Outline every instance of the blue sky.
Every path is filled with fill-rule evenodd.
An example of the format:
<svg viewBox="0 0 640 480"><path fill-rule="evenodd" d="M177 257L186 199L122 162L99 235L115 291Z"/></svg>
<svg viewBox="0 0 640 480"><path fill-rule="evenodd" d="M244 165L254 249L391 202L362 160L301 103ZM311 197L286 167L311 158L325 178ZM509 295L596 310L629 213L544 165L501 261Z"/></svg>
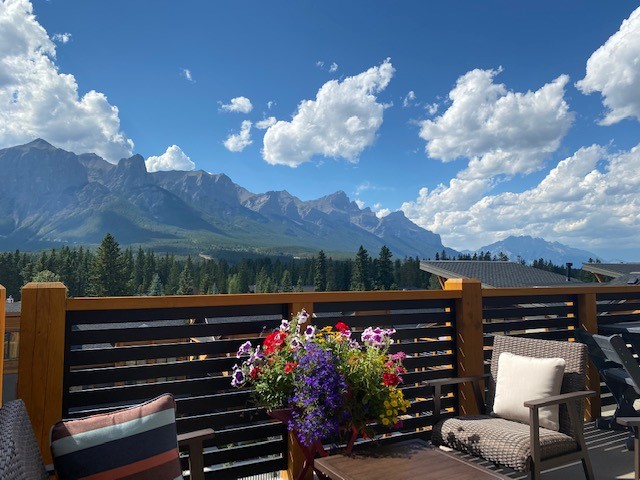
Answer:
<svg viewBox="0 0 640 480"><path fill-rule="evenodd" d="M0 111L0 148L25 143L38 136L75 153L93 151L112 162L137 152L147 158L148 169L198 169L229 175L233 181L252 191L286 190L305 201L343 190L355 201L382 214L400 209L419 225L441 234L445 245L460 249L477 248L510 235L532 235L586 249L610 258L639 259L640 151L640 19L637 1L549 1L361 2L169 1L0 0Z"/></svg>

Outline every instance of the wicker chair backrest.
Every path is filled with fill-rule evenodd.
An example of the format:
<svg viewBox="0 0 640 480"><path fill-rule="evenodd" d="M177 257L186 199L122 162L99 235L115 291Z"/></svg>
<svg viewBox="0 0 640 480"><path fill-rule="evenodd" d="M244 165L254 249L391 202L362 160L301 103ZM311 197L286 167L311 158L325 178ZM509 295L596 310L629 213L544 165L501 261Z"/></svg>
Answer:
<svg viewBox="0 0 640 480"><path fill-rule="evenodd" d="M543 340L500 335L494 337L494 341L491 362L491 374L487 384L487 399L486 403L488 413L493 412L493 402L495 395L495 382L498 372L498 360L501 353L508 352L517 355L540 358L563 358L565 362L565 370L561 389L561 393L565 393L586 390L587 349L586 345L576 342ZM559 431L570 435L574 434L568 412L565 405L561 405L559 413ZM580 407L580 412L584 411L584 400Z"/></svg>

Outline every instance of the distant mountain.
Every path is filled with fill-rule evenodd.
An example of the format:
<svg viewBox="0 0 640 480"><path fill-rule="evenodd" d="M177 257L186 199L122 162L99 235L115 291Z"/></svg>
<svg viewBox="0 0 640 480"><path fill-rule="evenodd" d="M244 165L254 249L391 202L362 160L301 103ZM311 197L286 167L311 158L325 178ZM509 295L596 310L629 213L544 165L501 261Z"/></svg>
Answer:
<svg viewBox="0 0 640 480"><path fill-rule="evenodd" d="M323 249L328 253L353 255L361 244L375 257L382 245L387 245L397 258L411 257L432 258L444 250L450 255L458 253L444 247L439 236L416 225L398 211L380 219L368 208L361 209L342 191L311 201L303 201L283 190L255 194L237 185L224 174L212 175L203 171L147 172L143 156L136 155L113 165L94 154L76 154L58 149L40 138L28 144L0 150L0 169L3 173L3 187L0 191L0 249L38 249L61 243L76 244L98 244L106 232L111 232L122 245L140 245L158 250L205 253L219 249L248 250L269 253L304 255Z"/></svg>
<svg viewBox="0 0 640 480"><path fill-rule="evenodd" d="M541 258L557 265L563 265L568 262L572 262L575 268L579 268L583 262L587 262L589 258L594 259L599 258L596 254L584 250L573 248L558 242L548 242L541 238L536 238L529 236L510 236L503 240L483 247L477 250L477 252L483 251L485 252L489 251L492 255L497 255L501 252L508 256L510 260L516 261L520 258L530 263Z"/></svg>

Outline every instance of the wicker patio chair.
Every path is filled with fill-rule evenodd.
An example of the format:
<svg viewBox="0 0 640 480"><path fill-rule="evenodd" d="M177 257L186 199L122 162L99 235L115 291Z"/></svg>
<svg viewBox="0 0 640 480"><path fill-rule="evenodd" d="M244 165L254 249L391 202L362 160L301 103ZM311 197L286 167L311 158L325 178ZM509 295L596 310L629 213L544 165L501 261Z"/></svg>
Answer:
<svg viewBox="0 0 640 480"><path fill-rule="evenodd" d="M52 465L45 466L23 401L19 399L7 403L0 408L0 480L46 480L55 473ZM189 449L189 455L190 479L195 480L204 480L203 441L213 437L214 433L212 429L206 429L178 435L178 445Z"/></svg>
<svg viewBox="0 0 640 480"><path fill-rule="evenodd" d="M592 480L594 477L583 433L584 398L594 395L594 391L585 391L586 381L587 353L586 346L580 343L543 340L503 336L495 336L489 375L428 381L434 388L434 425L432 433L432 442L437 445L443 445L481 457L492 462L506 466L518 471L530 471L530 478L538 480L543 470L580 460L587 479ZM540 358L562 358L566 361L560 394L540 399L533 399L524 402L524 406L529 408L529 424L503 419L492 414L498 373L498 359L504 351L520 356ZM480 416L452 417L439 421L442 386L462 383L472 383ZM559 405L559 431L539 427L539 408ZM486 380L487 393L486 404L482 401L480 382Z"/></svg>
<svg viewBox="0 0 640 480"><path fill-rule="evenodd" d="M44 466L40 451L37 445L29 418L22 400L18 400L7 403L0 409L0 480L45 480L50 477Z"/></svg>

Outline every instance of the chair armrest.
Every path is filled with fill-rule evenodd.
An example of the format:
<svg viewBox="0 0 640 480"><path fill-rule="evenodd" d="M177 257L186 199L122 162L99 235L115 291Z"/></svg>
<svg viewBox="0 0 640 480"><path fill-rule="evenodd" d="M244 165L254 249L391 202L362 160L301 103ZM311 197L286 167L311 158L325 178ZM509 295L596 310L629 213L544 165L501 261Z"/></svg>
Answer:
<svg viewBox="0 0 640 480"><path fill-rule="evenodd" d="M616 420L618 424L629 427L636 427L640 426L640 417L618 417Z"/></svg>
<svg viewBox="0 0 640 480"><path fill-rule="evenodd" d="M200 442L200 443L204 440L212 438L216 435L213 429L208 428L206 429L199 430L178 435L178 441L179 445L184 446L189 446L193 442Z"/></svg>
<svg viewBox="0 0 640 480"><path fill-rule="evenodd" d="M193 480L204 480L204 466L203 441L214 437L214 432L212 428L190 432L178 435L178 445L186 447L189 449L189 462L190 478Z"/></svg>
<svg viewBox="0 0 640 480"><path fill-rule="evenodd" d="M471 383L473 388L473 392L478 413L483 413L485 410L484 402L481 390L480 391L479 381L488 378L489 374L481 374L483 375L449 378L429 380L424 382L425 385L434 388L434 397L433 420L434 425L439 421L441 414L441 398L442 386L466 383Z"/></svg>
<svg viewBox="0 0 640 480"><path fill-rule="evenodd" d="M487 378L491 375L487 374L483 374L481 375L461 377L453 377L440 379L428 380L423 383L427 386L441 386L459 384L461 383L476 382Z"/></svg>
<svg viewBox="0 0 640 480"><path fill-rule="evenodd" d="M547 406L570 402L571 401L584 399L596 395L596 391L576 391L578 392L573 392L537 399L524 402L525 407L536 409Z"/></svg>

